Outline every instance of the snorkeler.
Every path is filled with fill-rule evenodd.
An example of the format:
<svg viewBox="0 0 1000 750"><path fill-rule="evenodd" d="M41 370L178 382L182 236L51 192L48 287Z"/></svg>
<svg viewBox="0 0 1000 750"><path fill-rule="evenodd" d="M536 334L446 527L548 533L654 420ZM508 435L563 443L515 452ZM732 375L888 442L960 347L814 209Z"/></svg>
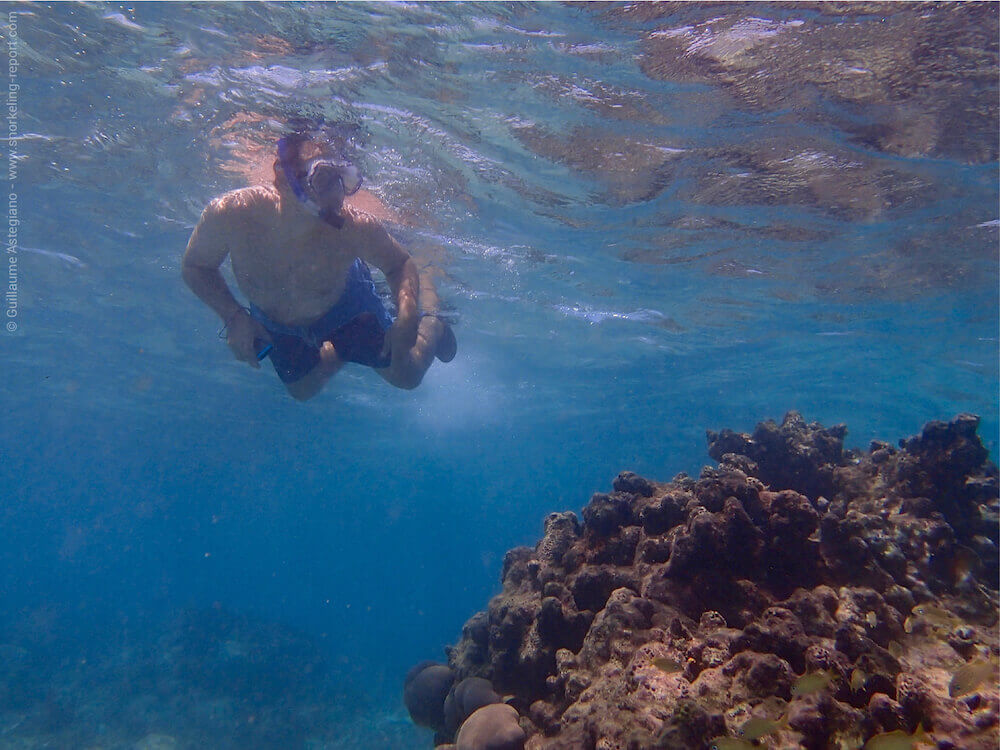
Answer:
<svg viewBox="0 0 1000 750"><path fill-rule="evenodd" d="M280 139L274 167L274 185L245 188L219 196L206 207L188 243L182 264L182 277L195 294L219 315L225 326L227 342L237 359L256 367L267 356L290 394L299 401L313 397L347 361L370 366L390 384L405 389L416 388L435 357L446 363L455 357L458 345L449 325L438 316L439 298L427 274L422 279L412 258L375 218L343 202L360 188L361 176L355 166L331 158L323 144L298 133ZM382 270L395 299L396 315L393 319L375 290L368 263ZM239 288L250 301L248 309L237 302L219 270L228 253Z"/></svg>

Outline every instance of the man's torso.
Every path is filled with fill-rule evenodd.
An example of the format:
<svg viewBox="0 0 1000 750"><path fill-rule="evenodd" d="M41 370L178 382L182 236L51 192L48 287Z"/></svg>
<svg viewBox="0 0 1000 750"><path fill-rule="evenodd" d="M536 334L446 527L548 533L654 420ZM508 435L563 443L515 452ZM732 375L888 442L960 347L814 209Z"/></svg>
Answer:
<svg viewBox="0 0 1000 750"><path fill-rule="evenodd" d="M281 213L279 193L271 189L257 187L234 193L229 253L237 283L246 297L275 321L288 325L308 324L320 318L342 296L349 267L360 253L360 233L349 213L344 228L336 229L318 220L303 219L301 214Z"/></svg>

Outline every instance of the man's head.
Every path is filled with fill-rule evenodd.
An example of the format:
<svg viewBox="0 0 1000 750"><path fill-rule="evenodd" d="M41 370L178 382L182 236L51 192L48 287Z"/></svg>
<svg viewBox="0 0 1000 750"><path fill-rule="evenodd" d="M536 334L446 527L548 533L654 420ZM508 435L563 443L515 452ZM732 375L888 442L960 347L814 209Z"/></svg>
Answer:
<svg viewBox="0 0 1000 750"><path fill-rule="evenodd" d="M286 185L300 202L311 212L328 223L338 228L343 225L342 208L344 197L355 194L360 187L362 179L357 168L351 164L333 159L320 144L304 135L294 134L280 138L277 146L278 158L275 163L276 185L280 191Z"/></svg>

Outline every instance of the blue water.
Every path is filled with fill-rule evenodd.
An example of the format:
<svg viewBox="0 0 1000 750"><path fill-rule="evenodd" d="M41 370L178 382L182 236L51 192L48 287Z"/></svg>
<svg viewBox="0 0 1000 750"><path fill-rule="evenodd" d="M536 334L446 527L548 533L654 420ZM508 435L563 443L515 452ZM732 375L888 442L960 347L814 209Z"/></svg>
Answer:
<svg viewBox="0 0 1000 750"><path fill-rule="evenodd" d="M504 551L537 540L546 513L581 507L625 468L662 481L708 464L704 429L743 429L796 408L810 421L847 424L852 447L915 434L925 422L967 411L982 415L980 434L995 458L998 441L997 6L833 17L810 8L384 4L206 6L4 5L4 49L16 45L18 265L17 332L0 336L3 398L0 533L0 639L62 666L151 647L182 610L230 612L297 632L319 644L342 698L343 747L430 747L429 734L409 727L399 699L405 669L457 640L463 623L496 593ZM432 367L418 391L394 391L370 371L350 366L310 403L293 402L270 371L238 364L217 336L219 323L180 280L180 256L205 203L222 192L266 179L283 124L299 116L354 123L365 133L358 156L367 189L396 215L389 228L412 253L440 269L439 290L458 320L459 356ZM138 739L158 726L94 727L95 736ZM0 733L34 709L0 705ZM85 697L76 696L67 724L86 726ZM916 57L912 39L932 39L940 56Z"/></svg>

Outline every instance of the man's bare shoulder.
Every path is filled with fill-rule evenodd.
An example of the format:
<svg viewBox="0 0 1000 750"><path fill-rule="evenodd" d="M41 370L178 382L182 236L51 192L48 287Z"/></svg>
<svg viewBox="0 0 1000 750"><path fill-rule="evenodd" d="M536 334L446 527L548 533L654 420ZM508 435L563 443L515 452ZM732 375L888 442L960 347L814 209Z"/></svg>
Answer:
<svg viewBox="0 0 1000 750"><path fill-rule="evenodd" d="M378 236L387 235L388 233L384 225L379 219L367 212L359 208L345 204L342 208L342 216L347 220L347 224L353 230L371 236Z"/></svg>
<svg viewBox="0 0 1000 750"><path fill-rule="evenodd" d="M228 192L212 200L206 209L204 213L222 221L241 224L259 219L267 219L271 217L277 212L279 205L279 197L277 191L267 186L254 186Z"/></svg>
<svg viewBox="0 0 1000 750"><path fill-rule="evenodd" d="M352 234L351 243L361 257L387 274L395 271L409 258L408 254L390 234L382 221L363 210L344 205L343 213Z"/></svg>

